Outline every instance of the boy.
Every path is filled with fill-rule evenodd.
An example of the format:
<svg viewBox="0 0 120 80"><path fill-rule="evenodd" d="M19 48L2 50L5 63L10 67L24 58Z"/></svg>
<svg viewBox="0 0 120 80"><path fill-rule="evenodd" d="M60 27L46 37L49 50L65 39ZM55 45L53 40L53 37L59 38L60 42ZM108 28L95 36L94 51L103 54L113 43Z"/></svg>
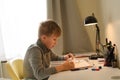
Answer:
<svg viewBox="0 0 120 80"><path fill-rule="evenodd" d="M70 61L69 61L66 59L70 59L75 57L70 53L62 57L59 56L53 53L51 50L55 45L58 38L61 34L61 30L58 24L55 22L51 20L48 20L42 23L41 24L39 28L38 34L38 38L37 43L30 46L27 51L24 59L24 64L23 68L24 70L25 80L48 80L49 76L52 74L54 74L61 71L69 70L73 68L74 68L74 63ZM53 61L51 60L67 60L62 65L57 66L53 67L49 67L50 65L50 61Z"/></svg>

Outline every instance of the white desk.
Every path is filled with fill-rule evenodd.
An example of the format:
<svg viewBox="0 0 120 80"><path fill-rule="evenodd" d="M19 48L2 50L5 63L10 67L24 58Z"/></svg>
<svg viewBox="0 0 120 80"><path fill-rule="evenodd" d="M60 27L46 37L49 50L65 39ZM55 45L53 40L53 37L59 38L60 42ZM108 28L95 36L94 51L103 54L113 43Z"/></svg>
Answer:
<svg viewBox="0 0 120 80"><path fill-rule="evenodd" d="M66 71L55 74L50 76L49 80L120 80L120 69L116 68L108 67L101 67L103 68L99 70L101 71L92 71L91 68L90 68L86 70L71 71ZM93 62L94 65L94 62L96 66L102 65L104 64L101 64L96 60L91 62Z"/></svg>

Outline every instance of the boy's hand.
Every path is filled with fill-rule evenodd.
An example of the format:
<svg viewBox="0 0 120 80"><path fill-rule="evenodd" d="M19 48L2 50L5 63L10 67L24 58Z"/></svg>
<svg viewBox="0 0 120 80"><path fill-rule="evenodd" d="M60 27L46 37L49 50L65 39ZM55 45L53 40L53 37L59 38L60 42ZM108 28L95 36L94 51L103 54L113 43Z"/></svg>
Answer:
<svg viewBox="0 0 120 80"><path fill-rule="evenodd" d="M75 66L73 61L64 61L66 62L62 64L63 68L63 70L69 70L74 68L74 66Z"/></svg>
<svg viewBox="0 0 120 80"><path fill-rule="evenodd" d="M64 55L64 59L67 60L70 58L73 59L74 57L75 56L71 53L67 53L69 54Z"/></svg>
<svg viewBox="0 0 120 80"><path fill-rule="evenodd" d="M74 66L75 66L73 61L67 61L69 60L66 61L61 65L55 67L57 71L57 72L69 70L74 68Z"/></svg>

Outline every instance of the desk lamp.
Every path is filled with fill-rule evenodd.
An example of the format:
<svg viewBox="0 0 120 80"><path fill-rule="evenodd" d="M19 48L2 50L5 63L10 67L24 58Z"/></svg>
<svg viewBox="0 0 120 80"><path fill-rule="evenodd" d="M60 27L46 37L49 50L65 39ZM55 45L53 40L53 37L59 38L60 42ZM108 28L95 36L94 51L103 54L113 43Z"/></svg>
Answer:
<svg viewBox="0 0 120 80"><path fill-rule="evenodd" d="M85 18L84 25L85 26L95 25L96 29L96 53L98 54L92 55L89 57L92 59L102 58L104 56L100 55L100 51L99 47L101 43L100 40L100 30L98 24L98 22L94 15L94 13L92 13L92 16L89 16Z"/></svg>

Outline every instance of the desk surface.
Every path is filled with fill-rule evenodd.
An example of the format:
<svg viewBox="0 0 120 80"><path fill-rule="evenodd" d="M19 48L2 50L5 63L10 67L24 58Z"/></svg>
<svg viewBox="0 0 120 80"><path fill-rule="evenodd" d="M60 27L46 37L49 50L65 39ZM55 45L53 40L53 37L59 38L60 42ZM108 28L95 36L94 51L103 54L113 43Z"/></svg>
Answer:
<svg viewBox="0 0 120 80"><path fill-rule="evenodd" d="M50 76L49 80L120 80L120 69L116 68L108 67L104 67L103 64L99 63L98 60L92 60L92 63L96 65L94 66L97 66L102 65L102 69L101 69L98 71L94 71L90 70L93 68L90 68L86 70L71 71L68 71L60 72L56 74Z"/></svg>

